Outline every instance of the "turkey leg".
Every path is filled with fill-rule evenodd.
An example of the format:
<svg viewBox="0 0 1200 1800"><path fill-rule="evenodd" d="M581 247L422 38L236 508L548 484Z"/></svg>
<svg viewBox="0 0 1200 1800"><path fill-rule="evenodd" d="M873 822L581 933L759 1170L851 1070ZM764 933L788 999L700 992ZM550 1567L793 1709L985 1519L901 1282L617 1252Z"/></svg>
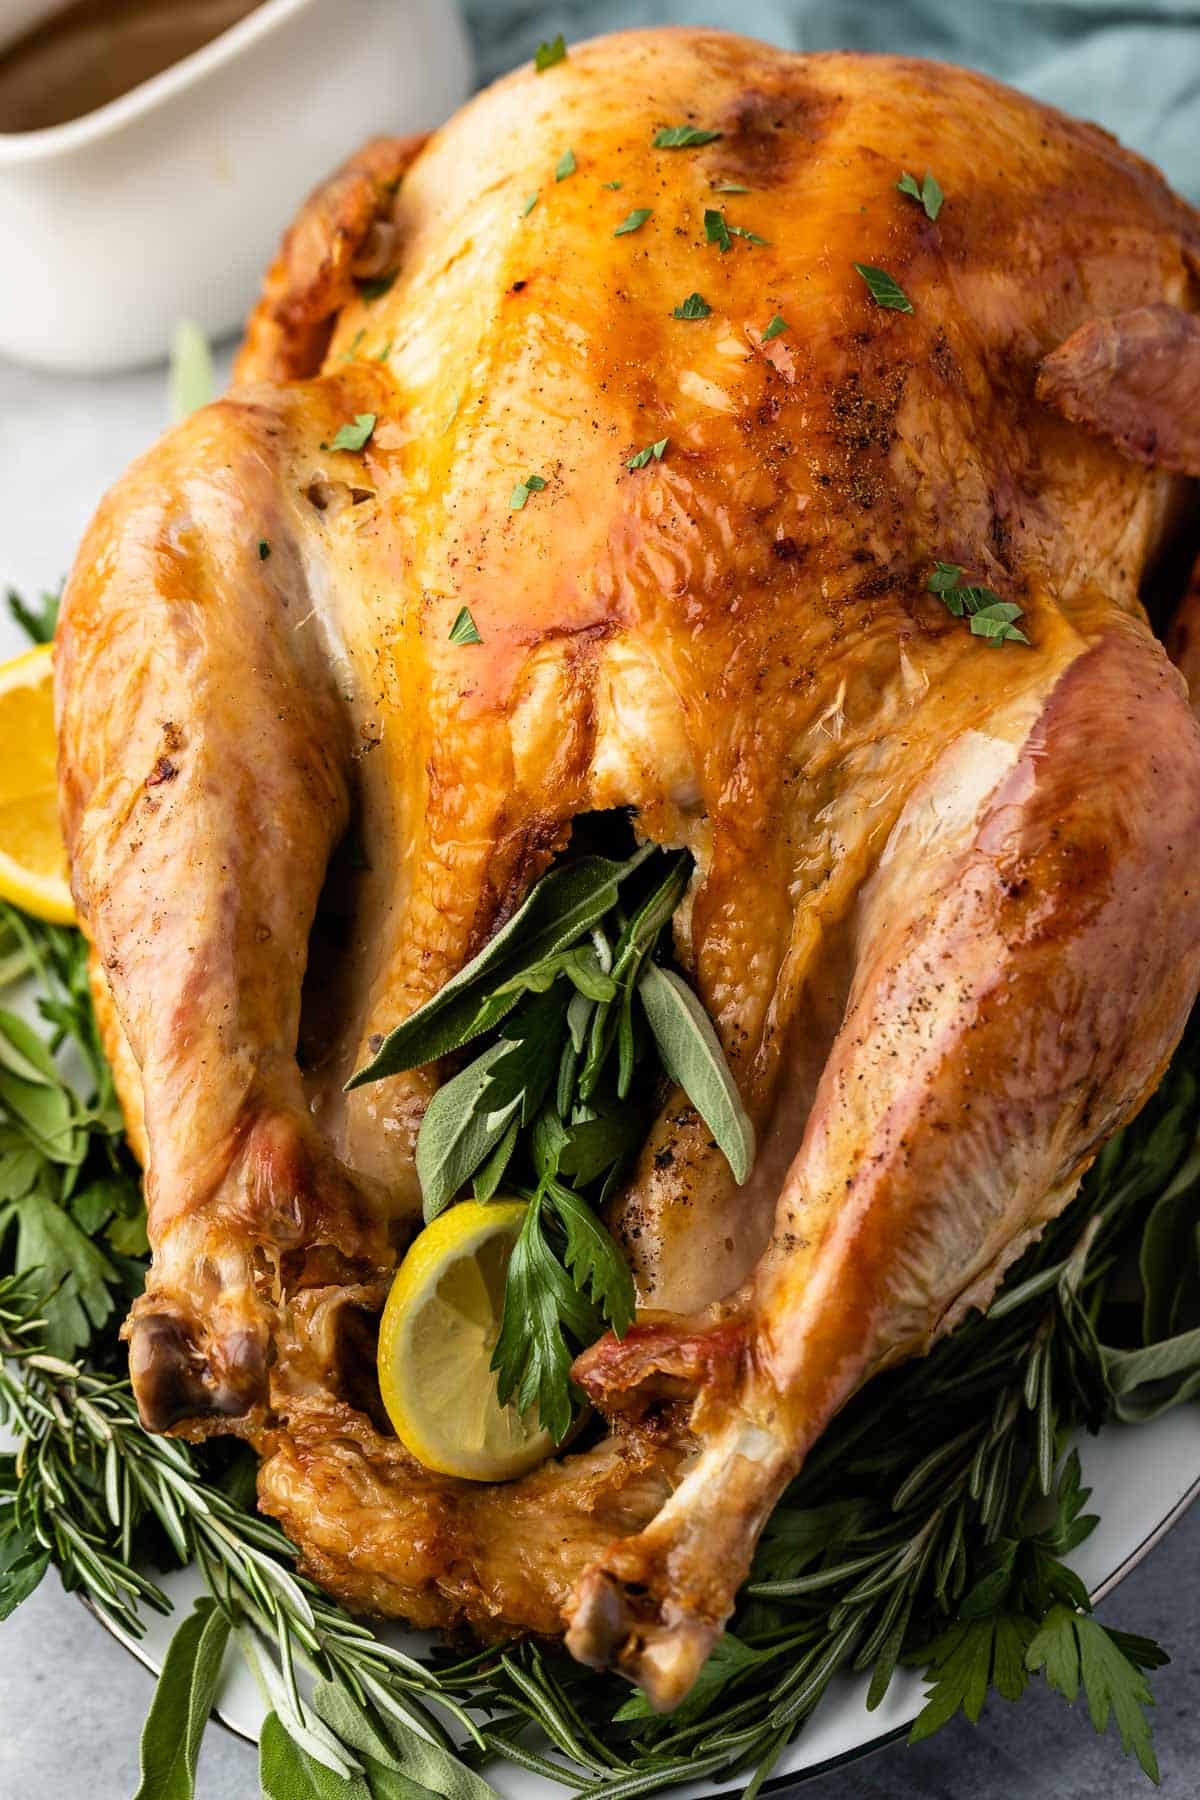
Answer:
<svg viewBox="0 0 1200 1800"><path fill-rule="evenodd" d="M302 542L272 446L296 391L271 390L269 399L222 402L194 416L126 478L97 517L66 593L57 645L63 816L80 916L94 943L141 1077L149 1158L146 1189L154 1268L129 1323L132 1374L144 1422L153 1430L205 1416L221 1429L251 1424L265 1402L271 1325L286 1253L324 1242L347 1256L387 1260L386 1244L357 1191L321 1145L308 1119L295 1054L308 937L329 853L348 819L346 725L315 629L298 629L309 613Z"/></svg>
<svg viewBox="0 0 1200 1800"><path fill-rule="evenodd" d="M874 1371L928 1347L973 1305L985 1306L1006 1267L1070 1197L1097 1149L1151 1091L1187 1017L1200 959L1200 907L1190 849L1200 825L1200 732L1187 711L1180 680L1154 643L1123 622L1067 668L1015 757L1001 739L968 732L906 804L860 912L858 968L846 1015L777 1210L774 1238L740 1317L708 1327L714 1353L696 1352L697 1325L635 1327L622 1345L604 1339L577 1363L576 1374L600 1406L637 1404L629 1386L681 1368L681 1344L698 1374L693 1423L701 1451L665 1506L643 1533L617 1544L583 1576L570 1607L569 1648L592 1665L613 1665L643 1684L656 1707L671 1708L688 1689L731 1609L765 1518L830 1418Z"/></svg>

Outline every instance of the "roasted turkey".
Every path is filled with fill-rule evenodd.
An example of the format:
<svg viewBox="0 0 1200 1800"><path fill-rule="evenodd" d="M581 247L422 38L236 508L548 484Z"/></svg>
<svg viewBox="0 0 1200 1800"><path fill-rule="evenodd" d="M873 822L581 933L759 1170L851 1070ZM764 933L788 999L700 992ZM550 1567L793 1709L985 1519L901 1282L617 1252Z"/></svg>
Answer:
<svg viewBox="0 0 1200 1800"><path fill-rule="evenodd" d="M1200 475L1200 217L1112 138L967 71L905 58L788 54L737 36L681 29L609 36L497 83L430 139L373 142L306 203L268 275L227 395L171 431L105 497L70 577L56 647L62 817L106 1035L146 1175L153 1268L128 1325L133 1382L149 1429L245 1435L261 1452L260 1494L320 1581L353 1606L432 1625L563 1633L577 1658L625 1671L663 1708L685 1693L728 1616L764 1519L830 1418L868 1377L952 1330L1071 1196L1099 1148L1153 1090L1200 986L1200 730L1144 610L1186 550L1188 477ZM412 1146L438 1067L343 1092L376 1043L475 954L569 841L576 818L626 808L641 839L692 850L696 875L676 922L676 952L715 1023L761 1146L742 1189L696 1113L672 1093L608 1222L633 1261L642 1311L624 1340L601 1339L575 1368L609 1432L506 1486L456 1481L421 1468L388 1431L371 1379L374 1320L420 1212ZM1019 635L983 636L930 580L944 564L998 596ZM932 169L945 197L939 210L897 182ZM341 934L313 928L331 886L341 895ZM679 124L714 137L661 148L655 135ZM465 606L482 642L451 640Z"/></svg>

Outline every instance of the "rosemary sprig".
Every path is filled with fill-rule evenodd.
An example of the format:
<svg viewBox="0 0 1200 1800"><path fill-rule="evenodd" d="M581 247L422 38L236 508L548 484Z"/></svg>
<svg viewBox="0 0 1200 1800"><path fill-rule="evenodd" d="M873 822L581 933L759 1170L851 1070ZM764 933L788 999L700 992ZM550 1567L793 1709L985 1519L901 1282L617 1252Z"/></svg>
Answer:
<svg viewBox="0 0 1200 1800"><path fill-rule="evenodd" d="M19 1449L0 1458L0 1569L9 1600L14 1577L24 1599L51 1561L107 1622L135 1637L145 1632L141 1608L170 1613L171 1604L160 1587L134 1564L147 1522L157 1523L180 1564L195 1563L286 1729L309 1754L335 1772L354 1772L354 1757L341 1756L315 1706L301 1694L296 1672L302 1665L385 1717L392 1737L414 1731L454 1766L451 1739L427 1705L434 1699L480 1747L480 1730L462 1703L421 1663L384 1643L295 1571L296 1549L275 1526L257 1516L197 1468L197 1454L179 1441L143 1432L127 1381L42 1352L33 1298L15 1277L0 1280L0 1420L18 1437Z"/></svg>

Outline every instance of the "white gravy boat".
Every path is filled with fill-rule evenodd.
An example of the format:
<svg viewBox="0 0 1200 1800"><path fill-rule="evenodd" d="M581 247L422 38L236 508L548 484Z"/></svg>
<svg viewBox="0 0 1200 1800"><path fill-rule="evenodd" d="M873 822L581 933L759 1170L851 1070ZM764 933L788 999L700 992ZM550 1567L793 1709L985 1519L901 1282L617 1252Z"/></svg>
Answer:
<svg viewBox="0 0 1200 1800"><path fill-rule="evenodd" d="M48 367L93 373L152 362L165 355L176 323L187 316L216 338L240 324L282 230L307 192L359 144L377 133L402 134L438 125L469 91L472 58L454 0L266 0L202 48L96 110L57 126L0 135L0 353ZM0 23L0 48L62 8L62 0L7 0Z"/></svg>

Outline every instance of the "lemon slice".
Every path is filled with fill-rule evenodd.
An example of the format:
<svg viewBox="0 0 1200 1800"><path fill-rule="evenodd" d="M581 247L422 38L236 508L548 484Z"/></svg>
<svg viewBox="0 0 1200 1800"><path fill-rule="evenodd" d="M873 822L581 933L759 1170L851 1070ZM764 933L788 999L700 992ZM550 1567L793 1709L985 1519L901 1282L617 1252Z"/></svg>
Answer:
<svg viewBox="0 0 1200 1800"><path fill-rule="evenodd" d="M501 1406L490 1361L499 1332L508 1262L527 1209L522 1202L462 1202L446 1211L417 1236L400 1266L382 1316L378 1348L381 1395L399 1439L423 1465L445 1474L478 1481L501 1481L519 1476L554 1452L553 1438L537 1424L536 1406L523 1416L514 1405Z"/></svg>
<svg viewBox="0 0 1200 1800"><path fill-rule="evenodd" d="M72 923L75 917L67 876L67 864L57 816L56 749L53 715L51 646L42 645L0 666L0 896L39 918L62 923Z"/></svg>

